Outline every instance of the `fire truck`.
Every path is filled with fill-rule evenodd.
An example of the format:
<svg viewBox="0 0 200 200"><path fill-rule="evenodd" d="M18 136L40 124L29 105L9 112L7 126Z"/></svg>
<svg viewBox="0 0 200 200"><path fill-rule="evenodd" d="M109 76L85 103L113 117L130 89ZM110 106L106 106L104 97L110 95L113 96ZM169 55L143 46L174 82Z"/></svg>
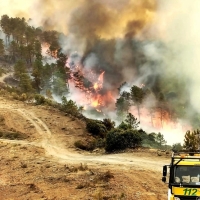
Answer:
<svg viewBox="0 0 200 200"><path fill-rule="evenodd" d="M169 165L164 165L163 168L163 175L162 180L163 182L168 184L168 200L200 200L200 152L187 152L189 153L183 152L180 152L176 153L172 153L171 162Z"/></svg>

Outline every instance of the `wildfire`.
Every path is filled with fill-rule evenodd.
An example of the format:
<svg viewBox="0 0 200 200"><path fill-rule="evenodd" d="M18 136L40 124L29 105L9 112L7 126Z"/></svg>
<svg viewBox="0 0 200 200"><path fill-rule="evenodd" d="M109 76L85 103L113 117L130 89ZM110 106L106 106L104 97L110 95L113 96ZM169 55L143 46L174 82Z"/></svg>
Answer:
<svg viewBox="0 0 200 200"><path fill-rule="evenodd" d="M93 87L96 91L98 88L98 83L95 83Z"/></svg>
<svg viewBox="0 0 200 200"><path fill-rule="evenodd" d="M92 101L91 105L94 107L96 107L100 105L98 101L99 100L96 100Z"/></svg>
<svg viewBox="0 0 200 200"><path fill-rule="evenodd" d="M101 90L103 87L103 76L105 72L105 71L101 73L98 78L98 81L94 83L93 88L96 90L94 91Z"/></svg>
<svg viewBox="0 0 200 200"><path fill-rule="evenodd" d="M109 92L105 92L105 90L102 94L104 78L105 71L101 72L98 76L96 72L95 72L91 70L86 70L81 64L77 65L69 61L68 60L66 67L68 67L69 71L67 75L71 79L68 81L68 85L69 83L71 89L74 87L73 91L76 90L76 95L79 94L77 95L82 98L73 98L78 104L80 104L84 105L83 107L89 106L94 108L99 112L101 112L101 108L107 103L113 100L112 96ZM80 100L80 99L81 99L81 103Z"/></svg>

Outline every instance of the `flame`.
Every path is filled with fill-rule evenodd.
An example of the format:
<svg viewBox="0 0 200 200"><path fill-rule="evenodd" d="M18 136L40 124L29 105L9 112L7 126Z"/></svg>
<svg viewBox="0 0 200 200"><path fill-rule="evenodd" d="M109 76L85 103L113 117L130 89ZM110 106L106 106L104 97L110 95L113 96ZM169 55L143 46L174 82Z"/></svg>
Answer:
<svg viewBox="0 0 200 200"><path fill-rule="evenodd" d="M96 100L92 101L91 105L94 107L96 107L100 105L98 101L99 100Z"/></svg>
<svg viewBox="0 0 200 200"><path fill-rule="evenodd" d="M103 87L103 79L104 77L103 76L105 72L104 70L99 76L98 79L98 81L94 83L93 87L97 92L97 90L101 90Z"/></svg>
<svg viewBox="0 0 200 200"><path fill-rule="evenodd" d="M69 59L66 64L66 68L68 68L67 72L70 79L67 84L69 84L71 89L76 90L76 97L78 93L78 96L82 98L73 98L79 105L79 103L84 106L91 107L95 108L98 112L101 112L102 107L105 106L106 103L110 103L112 100L114 103L114 99L112 96L109 92L102 92L103 90L103 84L105 71L101 72L98 76L96 72L95 72L91 70L86 70L81 64L75 65L74 63L70 63ZM79 92L77 90L78 88Z"/></svg>
<svg viewBox="0 0 200 200"><path fill-rule="evenodd" d="M93 87L96 91L98 88L98 83L95 83Z"/></svg>

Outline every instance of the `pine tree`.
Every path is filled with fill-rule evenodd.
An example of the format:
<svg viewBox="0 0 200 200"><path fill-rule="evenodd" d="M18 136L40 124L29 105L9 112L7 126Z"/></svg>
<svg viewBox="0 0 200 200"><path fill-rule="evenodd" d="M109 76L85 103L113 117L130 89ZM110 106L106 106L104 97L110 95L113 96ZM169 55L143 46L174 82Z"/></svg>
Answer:
<svg viewBox="0 0 200 200"><path fill-rule="evenodd" d="M159 132L156 136L155 139L157 143L158 143L161 148L163 144L164 146L166 144L166 140L164 139L164 135Z"/></svg>
<svg viewBox="0 0 200 200"><path fill-rule="evenodd" d="M140 105L141 105L143 100L145 96L145 94L142 88L140 88L136 86L132 86L131 91L131 99L136 106L137 108L139 120L140 120Z"/></svg>
<svg viewBox="0 0 200 200"><path fill-rule="evenodd" d="M129 101L124 97L121 96L121 97L117 99L115 104L117 112L117 114L120 118L120 120L123 120L125 116L128 112L130 105Z"/></svg>
<svg viewBox="0 0 200 200"><path fill-rule="evenodd" d="M130 113L128 113L126 117L125 121L129 128L133 129L137 129L139 126L140 122L136 120L138 119L134 117L135 116Z"/></svg>
<svg viewBox="0 0 200 200"><path fill-rule="evenodd" d="M14 76L19 79L20 79L20 75L24 73L27 73L26 67L24 62L22 60L18 60L14 66Z"/></svg>
<svg viewBox="0 0 200 200"><path fill-rule="evenodd" d="M2 39L0 39L0 56L3 56L5 52L5 49L4 44Z"/></svg>
<svg viewBox="0 0 200 200"><path fill-rule="evenodd" d="M22 92L27 93L32 93L33 91L32 85L31 84L31 80L28 74L24 73L20 74L20 80L19 85L21 89Z"/></svg>
<svg viewBox="0 0 200 200"><path fill-rule="evenodd" d="M199 149L200 139L199 140L200 132L199 130L197 130L192 132L188 131L186 132L184 140L184 144L183 147L187 150L191 151L195 151Z"/></svg>

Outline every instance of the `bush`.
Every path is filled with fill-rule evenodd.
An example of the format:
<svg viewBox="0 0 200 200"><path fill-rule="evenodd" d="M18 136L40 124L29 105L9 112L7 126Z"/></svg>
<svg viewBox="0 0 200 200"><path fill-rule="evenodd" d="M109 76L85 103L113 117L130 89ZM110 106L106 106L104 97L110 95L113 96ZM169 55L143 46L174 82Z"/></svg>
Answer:
<svg viewBox="0 0 200 200"><path fill-rule="evenodd" d="M172 145L172 151L177 152L181 151L183 148L181 144L182 143L176 143Z"/></svg>
<svg viewBox="0 0 200 200"><path fill-rule="evenodd" d="M17 132L6 132L0 131L0 138L8 139L13 140L17 140L15 139L19 140L22 139L26 139L27 137L27 136L21 133Z"/></svg>
<svg viewBox="0 0 200 200"><path fill-rule="evenodd" d="M125 138L122 132L119 130L117 131L115 130L110 132L107 135L106 139L106 143L105 150L109 152L116 150L122 150L126 148L125 141L126 143Z"/></svg>
<svg viewBox="0 0 200 200"><path fill-rule="evenodd" d="M141 145L142 141L142 139L140 135L137 130L128 130L124 132L124 136L126 141L126 148L135 148Z"/></svg>
<svg viewBox="0 0 200 200"><path fill-rule="evenodd" d="M102 120L104 121L102 122L105 126L108 131L112 130L115 126L115 122L113 121L110 120L112 119L106 118Z"/></svg>
<svg viewBox="0 0 200 200"><path fill-rule="evenodd" d="M27 99L28 98L26 93L22 93L20 97L21 102L22 101L26 101Z"/></svg>
<svg viewBox="0 0 200 200"><path fill-rule="evenodd" d="M35 99L36 103L35 101L36 105L41 105L45 103L45 97L39 94L37 94L35 95Z"/></svg>
<svg viewBox="0 0 200 200"><path fill-rule="evenodd" d="M78 148L83 150L90 151L94 150L96 147L96 142L97 141L93 140L87 142L79 140L74 142L74 146Z"/></svg>
<svg viewBox="0 0 200 200"><path fill-rule="evenodd" d="M17 93L13 92L11 94L13 99L18 100L19 100L19 95Z"/></svg>
<svg viewBox="0 0 200 200"><path fill-rule="evenodd" d="M96 147L99 148L105 148L105 144L106 144L105 138L98 138L96 142Z"/></svg>
<svg viewBox="0 0 200 200"><path fill-rule="evenodd" d="M68 101L66 98L66 97L63 96L62 99L62 103L60 109L62 111L70 114L74 116L75 116L79 113L79 109L75 102L71 100Z"/></svg>
<svg viewBox="0 0 200 200"><path fill-rule="evenodd" d="M107 130L105 126L102 122L103 121L89 119L88 121L87 119L86 126L87 131L93 135L103 137L101 138L105 137L105 136L107 132Z"/></svg>
<svg viewBox="0 0 200 200"><path fill-rule="evenodd" d="M142 140L140 135L139 134L137 130L128 129L130 130L128 130L116 129L112 131L111 131L107 134L106 141L106 145L105 150L109 152L117 150L123 150L127 148L136 148L136 147L141 145Z"/></svg>
<svg viewBox="0 0 200 200"><path fill-rule="evenodd" d="M128 130L129 129L128 125L124 122L122 121L120 125L118 127L119 129L124 130Z"/></svg>

